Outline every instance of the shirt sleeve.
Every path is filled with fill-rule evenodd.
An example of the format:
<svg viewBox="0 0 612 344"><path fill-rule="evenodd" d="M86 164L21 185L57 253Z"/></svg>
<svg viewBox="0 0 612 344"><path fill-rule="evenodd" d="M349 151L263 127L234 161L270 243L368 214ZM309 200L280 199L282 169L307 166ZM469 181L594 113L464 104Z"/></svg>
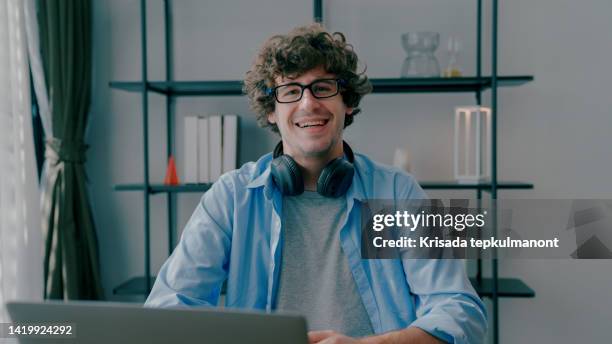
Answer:
<svg viewBox="0 0 612 344"><path fill-rule="evenodd" d="M404 268L410 288L414 298L418 318L409 326L415 326L449 343L484 343L487 326L486 308L476 293L468 280L462 260L450 259L416 259L404 262Z"/></svg>
<svg viewBox="0 0 612 344"><path fill-rule="evenodd" d="M163 265L158 275L151 292L144 307L201 306L217 306L222 285L227 276L228 257L230 248L232 231L233 197L231 182L228 175L223 175L202 197L184 230L181 239L172 254Z"/></svg>
<svg viewBox="0 0 612 344"><path fill-rule="evenodd" d="M402 262L409 287L415 303L417 318L410 326L417 327L440 339L450 343L464 344L465 343L484 343L487 327L487 318L486 307L475 291L468 278L463 259L407 259ZM419 185L411 177L409 182L403 189L410 199L424 199L428 197Z"/></svg>

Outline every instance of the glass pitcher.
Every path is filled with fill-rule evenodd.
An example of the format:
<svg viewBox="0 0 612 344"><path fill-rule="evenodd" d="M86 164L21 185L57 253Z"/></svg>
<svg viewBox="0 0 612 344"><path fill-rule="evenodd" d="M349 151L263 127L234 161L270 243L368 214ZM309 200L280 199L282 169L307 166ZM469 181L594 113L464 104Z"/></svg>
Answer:
<svg viewBox="0 0 612 344"><path fill-rule="evenodd" d="M426 31L428 32L410 32L402 34L402 44L407 54L402 67L401 77L440 77L440 67L437 59L434 54L439 44L439 33Z"/></svg>

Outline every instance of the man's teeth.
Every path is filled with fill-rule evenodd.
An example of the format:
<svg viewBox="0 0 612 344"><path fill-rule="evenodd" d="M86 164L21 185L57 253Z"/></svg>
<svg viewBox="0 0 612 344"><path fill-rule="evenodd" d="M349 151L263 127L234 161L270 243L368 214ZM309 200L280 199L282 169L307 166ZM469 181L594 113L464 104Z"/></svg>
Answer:
<svg viewBox="0 0 612 344"><path fill-rule="evenodd" d="M300 123L297 123L297 124L300 128L304 128L314 126L320 126L325 125L326 121L322 120L317 120L319 121L312 121Z"/></svg>

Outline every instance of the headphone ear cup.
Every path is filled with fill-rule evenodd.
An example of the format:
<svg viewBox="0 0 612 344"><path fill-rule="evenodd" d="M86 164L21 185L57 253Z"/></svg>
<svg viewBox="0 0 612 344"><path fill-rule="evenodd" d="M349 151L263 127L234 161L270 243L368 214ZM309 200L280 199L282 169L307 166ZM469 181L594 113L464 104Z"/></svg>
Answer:
<svg viewBox="0 0 612 344"><path fill-rule="evenodd" d="M323 196L336 198L344 195L350 186L354 175L354 168L351 163L342 158L336 158L326 165L326 166L322 171L317 183L317 192Z"/></svg>
<svg viewBox="0 0 612 344"><path fill-rule="evenodd" d="M304 190L304 184L302 174L300 169L296 162L288 155L282 155L272 160L271 165L271 172L273 180L283 195L292 196L302 194Z"/></svg>

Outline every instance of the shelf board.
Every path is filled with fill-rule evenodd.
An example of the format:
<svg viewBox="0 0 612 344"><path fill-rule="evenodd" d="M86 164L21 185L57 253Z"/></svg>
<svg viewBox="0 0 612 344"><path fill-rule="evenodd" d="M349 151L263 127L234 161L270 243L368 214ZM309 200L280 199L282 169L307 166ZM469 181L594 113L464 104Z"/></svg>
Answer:
<svg viewBox="0 0 612 344"><path fill-rule="evenodd" d="M203 183L199 184L187 184L175 185L153 184L149 185L149 191L151 194L162 193L176 193L199 192L204 192L208 190L212 184L208 183ZM122 184L114 186L115 191L144 191L147 189L144 184Z"/></svg>
<svg viewBox="0 0 612 344"><path fill-rule="evenodd" d="M475 183L471 184L459 183L455 181L420 181L419 183L423 189L454 190L482 190L486 191L491 189L491 184L488 182ZM213 185L207 182L202 184L183 184L174 186L159 184L153 184L148 187L151 194L162 193L188 193L205 192ZM498 184L498 189L533 189L533 184L524 182L506 181L500 181ZM143 191L146 189L144 184L120 184L113 187L117 191Z"/></svg>
<svg viewBox="0 0 612 344"><path fill-rule="evenodd" d="M229 96L242 95L242 81L234 80L227 80L223 81L172 81L168 82L164 81L152 81L148 82L148 90L154 92L167 95L182 96ZM142 92L142 82L129 82L115 81L109 83L109 87L130 92Z"/></svg>
<svg viewBox="0 0 612 344"><path fill-rule="evenodd" d="M116 287L112 290L114 295L144 295L149 293L146 292L145 277L140 276L132 278ZM221 289L221 294L226 294L227 286L224 282ZM156 277L152 276L150 279L151 283L150 282L151 288L155 281Z"/></svg>
<svg viewBox="0 0 612 344"><path fill-rule="evenodd" d="M452 92L457 93L482 91L491 87L491 77L456 77L454 78L397 78L371 79L373 87L373 93L439 93ZM528 82L533 81L533 76L522 75L524 76L498 76L497 80L499 87L519 86Z"/></svg>
<svg viewBox="0 0 612 344"><path fill-rule="evenodd" d="M519 279L511 278L500 278L498 281L498 297L530 298L535 296L535 291L529 287ZM144 295L146 287L145 284L145 277L134 277L113 289L113 294L118 295ZM481 297L491 297L492 293L492 279L488 278L483 278L481 283L478 283L475 278L470 278L471 283L477 292ZM153 286L156 277L151 277L151 286ZM222 291L224 294L225 288L225 283Z"/></svg>
<svg viewBox="0 0 612 344"><path fill-rule="evenodd" d="M370 79L373 86L373 93L438 93L453 92L457 93L482 91L491 87L491 77L456 77L454 78L378 78ZM223 80L221 81L151 81L147 83L147 90L157 93L176 96L231 96L242 95L242 80ZM520 76L498 76L498 86L502 87L522 85L533 80L533 76L522 75ZM109 87L130 92L142 92L143 83L139 81L127 82L123 81L111 81Z"/></svg>
<svg viewBox="0 0 612 344"><path fill-rule="evenodd" d="M452 189L487 190L491 190L491 183L487 181L476 183L460 183L456 181L419 181L419 183L423 189ZM498 181L497 186L498 189L533 189L533 184L524 182L510 181Z"/></svg>
<svg viewBox="0 0 612 344"><path fill-rule="evenodd" d="M134 277L123 283L113 289L113 295L145 295L149 293L146 290L146 281L145 277ZM155 277L150 277L150 286L152 287L155 281Z"/></svg>
<svg viewBox="0 0 612 344"><path fill-rule="evenodd" d="M519 279L513 278L498 278L498 297L504 297L527 298L535 297L535 291L532 289ZM481 297L492 297L492 283L494 281L490 278L483 278L480 283L474 278L469 278L474 288Z"/></svg>

